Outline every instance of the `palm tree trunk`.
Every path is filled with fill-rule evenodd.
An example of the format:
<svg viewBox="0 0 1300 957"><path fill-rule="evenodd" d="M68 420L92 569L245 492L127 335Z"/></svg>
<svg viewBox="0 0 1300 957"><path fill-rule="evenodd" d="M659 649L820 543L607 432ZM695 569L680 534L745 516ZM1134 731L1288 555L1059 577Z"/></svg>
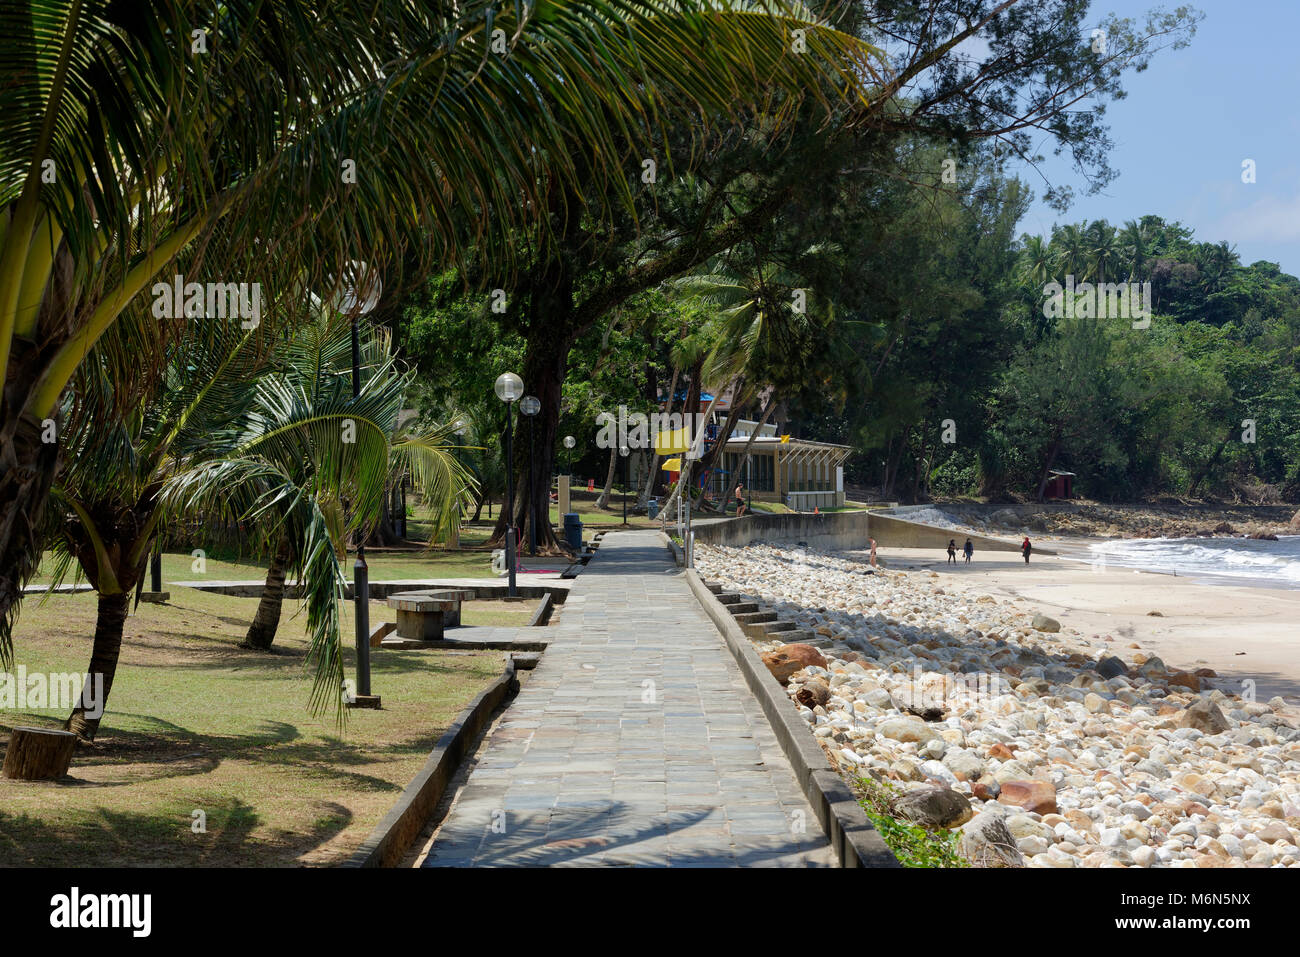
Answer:
<svg viewBox="0 0 1300 957"><path fill-rule="evenodd" d="M57 468L60 442L41 442L43 428L40 422L27 416L17 418L12 432L7 429L0 431L0 661L4 660L11 628L22 597L22 590L34 573L39 563L42 547L34 531L39 527ZM2 404L23 399L24 394L12 379L22 377L19 371L15 377L6 379ZM9 373L16 373L15 360L11 359Z"/></svg>
<svg viewBox="0 0 1300 957"><path fill-rule="evenodd" d="M690 485L692 461L687 454L683 454L682 470L679 474L679 480L664 505L663 511L666 515L676 501ZM707 422L711 416L721 394L730 390L734 396L737 379L727 383L727 387L716 392L705 412L702 421ZM703 440L703 429L693 436L692 451L698 452L699 445Z"/></svg>
<svg viewBox="0 0 1300 957"><path fill-rule="evenodd" d="M743 380L739 379L733 388L733 406L729 409L719 434L708 454L701 462L702 473L707 474L717 467L718 461L724 461L725 447L738 423L740 406L735 401L741 390ZM724 496L719 502L719 510L724 512L730 491L734 491L734 484L731 489L724 491ZM774 409L775 402L771 403ZM771 409L766 413L770 415ZM774 393L769 398L774 398Z"/></svg>
<svg viewBox="0 0 1300 957"><path fill-rule="evenodd" d="M652 455L644 486L637 500L637 507L645 507L653 491L654 482L659 470L662 457L656 450ZM674 365L667 401L661 410L671 413L676 386L680 370Z"/></svg>
<svg viewBox="0 0 1300 957"><path fill-rule="evenodd" d="M286 572L292 556L287 536L282 536L276 552L269 566L263 593L253 620L241 647L259 650L268 650L273 643L281 616Z"/></svg>
<svg viewBox="0 0 1300 957"><path fill-rule="evenodd" d="M103 688L102 699L97 703L99 710L104 708L112 686L120 654L125 619L129 608L129 593L125 591L112 594L100 594L98 598L96 626L89 669L92 681L96 675L103 675ZM94 741L102 717L91 717L87 715L84 706L78 705L64 724L64 728L78 735L83 741Z"/></svg>
<svg viewBox="0 0 1300 957"><path fill-rule="evenodd" d="M611 447L610 452L610 458L605 485L595 504L595 508L602 509L607 507L611 494L619 451L617 447Z"/></svg>
<svg viewBox="0 0 1300 957"><path fill-rule="evenodd" d="M751 457L751 449L760 431L766 424L776 405L775 394L769 396L768 402L761 415L759 420L752 433L748 437L740 460L735 471L730 480L725 494L720 503L721 511L725 513L726 505L734 496L737 484L741 481L745 468Z"/></svg>

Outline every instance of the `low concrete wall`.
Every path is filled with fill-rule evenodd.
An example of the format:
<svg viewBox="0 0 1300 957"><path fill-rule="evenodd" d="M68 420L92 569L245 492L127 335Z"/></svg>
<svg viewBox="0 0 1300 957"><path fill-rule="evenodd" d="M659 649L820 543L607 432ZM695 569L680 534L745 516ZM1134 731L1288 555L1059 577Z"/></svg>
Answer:
<svg viewBox="0 0 1300 957"><path fill-rule="evenodd" d="M348 868L391 867L399 863L437 806L461 763L486 726L495 710L517 693L519 687L513 660L508 660L503 674L473 700L441 737L421 770L406 788L397 802L353 856L341 866Z"/></svg>
<svg viewBox="0 0 1300 957"><path fill-rule="evenodd" d="M1019 552L1019 542L977 535L967 535L951 530L931 526L875 511L813 513L754 514L728 521L693 525L697 542L730 546L743 546L755 541L806 542L808 546L829 549L864 549L869 547L869 538L875 538L878 548L933 548L942 552L950 539L956 539L959 548L969 536L977 551ZM1036 548L1036 552L1052 554Z"/></svg>
<svg viewBox="0 0 1300 957"><path fill-rule="evenodd" d="M473 600L498 600L507 596L508 584L505 580L487 579L473 583L458 579L425 579L427 580L369 581L371 600L385 599L391 594L403 591L427 590L433 587L471 591ZM201 581L175 581L168 584L239 597L261 597L265 587L263 582ZM524 598L540 598L550 594L556 604L562 604L568 593L568 584L527 584L520 582L517 586L517 596ZM296 580L285 583L284 598L297 601L302 596ZM352 582L344 584L344 599L352 600Z"/></svg>

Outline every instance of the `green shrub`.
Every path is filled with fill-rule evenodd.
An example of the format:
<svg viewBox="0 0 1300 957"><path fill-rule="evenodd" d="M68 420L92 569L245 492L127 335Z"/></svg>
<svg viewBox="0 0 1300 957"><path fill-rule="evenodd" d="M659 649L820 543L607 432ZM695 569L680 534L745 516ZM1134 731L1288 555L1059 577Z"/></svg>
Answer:
<svg viewBox="0 0 1300 957"><path fill-rule="evenodd" d="M947 868L969 867L970 863L957 852L958 834L954 831L931 832L904 819L895 817L890 810L890 797L896 790L893 785L864 775L858 779L856 786L859 801L871 823L881 834L884 841L904 867Z"/></svg>

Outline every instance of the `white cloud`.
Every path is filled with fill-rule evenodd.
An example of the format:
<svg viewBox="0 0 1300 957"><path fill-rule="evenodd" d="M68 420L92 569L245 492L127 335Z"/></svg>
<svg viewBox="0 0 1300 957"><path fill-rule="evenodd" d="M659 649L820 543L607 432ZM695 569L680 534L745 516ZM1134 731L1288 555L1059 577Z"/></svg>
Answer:
<svg viewBox="0 0 1300 957"><path fill-rule="evenodd" d="M1300 242L1300 193L1288 198L1272 194L1265 194L1244 208L1224 213L1217 218L1204 232L1209 235L1226 237L1233 242L1250 242L1281 243ZM1198 238L1202 230L1198 229Z"/></svg>

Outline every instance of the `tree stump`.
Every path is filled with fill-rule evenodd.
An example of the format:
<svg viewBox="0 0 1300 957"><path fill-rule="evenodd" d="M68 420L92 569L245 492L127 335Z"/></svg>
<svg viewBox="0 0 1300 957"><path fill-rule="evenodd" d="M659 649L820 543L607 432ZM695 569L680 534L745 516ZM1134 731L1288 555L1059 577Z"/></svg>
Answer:
<svg viewBox="0 0 1300 957"><path fill-rule="evenodd" d="M2 773L5 778L25 780L42 780L58 778L66 775L77 741L77 735L67 731L27 727L16 727L12 731L4 759Z"/></svg>

